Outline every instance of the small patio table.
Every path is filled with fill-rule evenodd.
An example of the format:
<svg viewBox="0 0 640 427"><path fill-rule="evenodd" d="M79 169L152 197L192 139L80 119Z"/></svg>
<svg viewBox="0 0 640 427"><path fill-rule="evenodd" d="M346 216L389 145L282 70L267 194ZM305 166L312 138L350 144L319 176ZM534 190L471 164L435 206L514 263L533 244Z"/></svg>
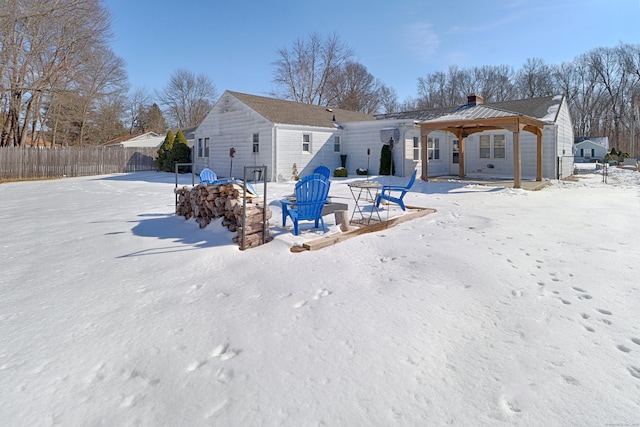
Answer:
<svg viewBox="0 0 640 427"><path fill-rule="evenodd" d="M355 202L355 206L349 223L354 224L369 225L374 218L374 212L377 216L377 221L381 222L379 212L375 205L376 199L382 187L382 185L376 182L370 181L362 181L348 184L350 191Z"/></svg>

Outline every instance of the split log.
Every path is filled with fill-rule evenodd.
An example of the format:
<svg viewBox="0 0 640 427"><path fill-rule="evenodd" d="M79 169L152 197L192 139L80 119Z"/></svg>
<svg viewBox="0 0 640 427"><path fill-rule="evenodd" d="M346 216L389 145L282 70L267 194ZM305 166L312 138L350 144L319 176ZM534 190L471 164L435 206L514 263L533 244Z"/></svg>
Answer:
<svg viewBox="0 0 640 427"><path fill-rule="evenodd" d="M254 233L256 234L246 235L245 238L245 247L254 247L262 244L263 237L262 233ZM242 241L242 237L243 236L239 235L235 237L234 236L233 241L241 245ZM272 240L272 236L266 236L266 240L267 242Z"/></svg>
<svg viewBox="0 0 640 427"><path fill-rule="evenodd" d="M241 216L236 216L236 221L239 226L247 226L255 224L262 224L263 220L263 215L261 212L260 214L251 216L244 218ZM272 212L267 210L266 216L266 220L272 219Z"/></svg>
<svg viewBox="0 0 640 427"><path fill-rule="evenodd" d="M245 230L245 235L248 235L256 233L261 232L264 230L265 226L266 225L261 222L259 223L249 224L248 223L246 227L243 227L240 223L236 224L238 225L237 231L239 236L241 236L243 229L244 228ZM269 228L269 224L267 221L266 226L267 230Z"/></svg>

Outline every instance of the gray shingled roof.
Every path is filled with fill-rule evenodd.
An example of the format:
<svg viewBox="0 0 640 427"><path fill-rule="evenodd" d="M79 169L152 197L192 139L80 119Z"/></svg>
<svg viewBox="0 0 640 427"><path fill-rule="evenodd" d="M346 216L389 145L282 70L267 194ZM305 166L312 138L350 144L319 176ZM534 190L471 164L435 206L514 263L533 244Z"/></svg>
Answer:
<svg viewBox="0 0 640 427"><path fill-rule="evenodd" d="M272 123L289 124L308 126L333 127L335 123L359 121L369 121L376 120L374 116L357 112L333 108L329 109L325 107L278 99L240 93L231 91L226 92L237 98L264 117Z"/></svg>
<svg viewBox="0 0 640 427"><path fill-rule="evenodd" d="M547 97L533 98L520 100L483 104L494 108L506 111L519 113L534 118L541 119L545 117L549 114L549 110L552 106L560 104L562 97L560 96L545 96ZM553 117L554 121L557 117Z"/></svg>
<svg viewBox="0 0 640 427"><path fill-rule="evenodd" d="M477 119L497 117L507 117L521 114L533 118L540 119L545 118L549 119L548 115L551 107L560 103L561 97L557 96L548 96L544 97L501 102L479 104L475 106L469 106L465 105L461 106L444 108L438 108L414 111L395 113L375 116L379 119L413 120L426 121L436 119L444 116L451 115L459 116L465 119ZM555 115L550 119L555 120Z"/></svg>

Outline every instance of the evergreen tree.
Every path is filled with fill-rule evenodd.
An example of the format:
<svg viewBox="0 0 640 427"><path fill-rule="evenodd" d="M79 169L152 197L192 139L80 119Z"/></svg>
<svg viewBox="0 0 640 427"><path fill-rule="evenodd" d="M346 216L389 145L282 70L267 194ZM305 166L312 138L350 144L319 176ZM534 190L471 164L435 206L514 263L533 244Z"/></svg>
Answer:
<svg viewBox="0 0 640 427"><path fill-rule="evenodd" d="M144 127L143 131L152 131L160 134L165 132L167 127L165 119L162 112L156 103L155 103L150 106L148 110L144 112L143 119L143 123Z"/></svg>
<svg viewBox="0 0 640 427"><path fill-rule="evenodd" d="M387 143L382 146L381 152L379 174L382 175L395 175L395 166L393 160L391 148Z"/></svg>
<svg viewBox="0 0 640 427"><path fill-rule="evenodd" d="M172 171L171 167L173 166L172 157L172 150L175 138L173 133L170 129L167 133L162 145L158 150L158 156L156 160L157 167L159 171Z"/></svg>
<svg viewBox="0 0 640 427"><path fill-rule="evenodd" d="M191 162L191 150L188 145L187 141L182 131L183 130L178 130L175 137L171 151L172 155L171 170L175 170L175 163L187 163ZM189 169L185 167L184 170Z"/></svg>

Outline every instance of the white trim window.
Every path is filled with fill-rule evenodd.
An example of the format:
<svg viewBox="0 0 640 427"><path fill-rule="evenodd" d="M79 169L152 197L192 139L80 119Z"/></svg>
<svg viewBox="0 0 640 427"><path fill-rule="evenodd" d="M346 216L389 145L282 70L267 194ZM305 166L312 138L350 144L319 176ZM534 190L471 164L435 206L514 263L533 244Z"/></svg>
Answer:
<svg viewBox="0 0 640 427"><path fill-rule="evenodd" d="M416 161L420 161L421 159L421 146L420 142L419 137L413 137L413 160Z"/></svg>
<svg viewBox="0 0 640 427"><path fill-rule="evenodd" d="M452 163L455 164L459 164L459 147L460 147L458 139L454 139L452 142Z"/></svg>
<svg viewBox="0 0 640 427"><path fill-rule="evenodd" d="M506 156L506 138L504 134L496 134L492 135L480 135L479 150L479 157L482 159L487 159L491 158L500 159L504 159Z"/></svg>
<svg viewBox="0 0 640 427"><path fill-rule="evenodd" d="M440 158L440 147L439 138L428 138L427 142L428 154L428 160L439 160Z"/></svg>
<svg viewBox="0 0 640 427"><path fill-rule="evenodd" d="M259 133L253 133L252 138L252 152L255 153L259 153Z"/></svg>
<svg viewBox="0 0 640 427"><path fill-rule="evenodd" d="M311 135L309 134L303 134L302 137L302 151L307 153L311 153Z"/></svg>
<svg viewBox="0 0 640 427"><path fill-rule="evenodd" d="M496 134L495 136L494 134L493 149L493 157L496 158L500 158L504 159L506 155L505 144L505 139L506 139L504 134Z"/></svg>
<svg viewBox="0 0 640 427"><path fill-rule="evenodd" d="M197 149L197 157L201 158L205 157L209 157L209 138L204 138L204 142L202 138L198 138Z"/></svg>
<svg viewBox="0 0 640 427"><path fill-rule="evenodd" d="M341 152L341 141L340 136L334 135L334 152Z"/></svg>
<svg viewBox="0 0 640 427"><path fill-rule="evenodd" d="M487 159L491 158L491 140L490 135L480 135L479 142L479 157L482 158L487 158Z"/></svg>

